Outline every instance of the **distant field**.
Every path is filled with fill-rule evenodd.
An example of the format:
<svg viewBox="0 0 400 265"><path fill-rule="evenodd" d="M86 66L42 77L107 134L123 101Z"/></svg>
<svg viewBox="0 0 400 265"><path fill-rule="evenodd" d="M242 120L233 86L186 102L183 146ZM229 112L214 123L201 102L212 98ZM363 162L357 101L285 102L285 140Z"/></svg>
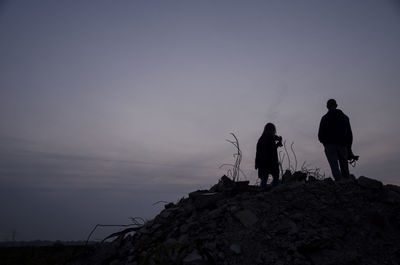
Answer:
<svg viewBox="0 0 400 265"><path fill-rule="evenodd" d="M56 245L52 246L35 246L13 247L0 247L0 265L62 265L80 256L92 251L94 247L93 245L89 246L73 246Z"/></svg>

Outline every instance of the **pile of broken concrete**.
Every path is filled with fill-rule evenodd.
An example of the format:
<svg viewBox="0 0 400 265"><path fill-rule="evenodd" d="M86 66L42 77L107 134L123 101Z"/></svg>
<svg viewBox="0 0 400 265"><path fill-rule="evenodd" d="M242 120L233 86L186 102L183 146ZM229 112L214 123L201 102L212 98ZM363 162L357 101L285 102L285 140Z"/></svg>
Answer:
<svg viewBox="0 0 400 265"><path fill-rule="evenodd" d="M393 185L384 185L379 181L364 177L338 182L329 179L319 180L307 178L297 181L291 181L266 190L262 190L245 182L234 182L225 176L209 190L200 190L193 192L178 202L165 205L165 209L152 220L146 223L132 235L121 236L112 242L101 245L94 253L71 264L143 265L162 264L192 265L221 264L243 265L274 264L400 264L400 187Z"/></svg>

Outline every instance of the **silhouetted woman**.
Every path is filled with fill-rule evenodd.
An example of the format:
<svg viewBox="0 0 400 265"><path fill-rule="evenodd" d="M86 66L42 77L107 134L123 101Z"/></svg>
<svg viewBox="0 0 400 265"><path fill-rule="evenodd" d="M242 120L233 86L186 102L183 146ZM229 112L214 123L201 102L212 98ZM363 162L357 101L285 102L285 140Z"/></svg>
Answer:
<svg viewBox="0 0 400 265"><path fill-rule="evenodd" d="M276 130L275 125L271 123L267 123L264 128L263 134L261 136L258 141L257 146L255 165L255 169L258 169L258 176L261 180L261 188L266 188L268 177L270 175L272 175L273 179L272 185L274 186L279 183L279 167L277 147L282 146L282 137L276 135Z"/></svg>

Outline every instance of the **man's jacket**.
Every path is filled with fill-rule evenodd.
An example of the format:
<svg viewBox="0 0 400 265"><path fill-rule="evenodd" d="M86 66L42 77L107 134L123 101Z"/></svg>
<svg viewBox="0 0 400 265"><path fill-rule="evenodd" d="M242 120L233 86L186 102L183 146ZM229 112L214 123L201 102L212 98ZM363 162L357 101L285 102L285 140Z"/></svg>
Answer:
<svg viewBox="0 0 400 265"><path fill-rule="evenodd" d="M353 139L353 137L349 119L341 110L337 109L327 111L329 112L323 116L320 123L318 135L319 141L324 145L335 145L342 146L351 147Z"/></svg>

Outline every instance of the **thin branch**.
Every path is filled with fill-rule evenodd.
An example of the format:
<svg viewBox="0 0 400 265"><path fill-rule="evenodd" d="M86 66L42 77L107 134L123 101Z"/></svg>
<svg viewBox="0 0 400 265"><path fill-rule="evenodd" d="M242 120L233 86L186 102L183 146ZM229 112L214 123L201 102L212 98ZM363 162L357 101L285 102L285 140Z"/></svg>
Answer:
<svg viewBox="0 0 400 265"><path fill-rule="evenodd" d="M293 154L295 160L295 164L294 171L298 170L297 169L297 162L298 164L297 159L293 146L294 146L294 142L292 142L291 146L291 150Z"/></svg>
<svg viewBox="0 0 400 265"><path fill-rule="evenodd" d="M287 156L288 162L288 169L292 168L291 167L291 163L289 154L286 147L286 139L283 144L284 149Z"/></svg>
<svg viewBox="0 0 400 265"><path fill-rule="evenodd" d="M283 162L282 151L280 150L278 154L279 163L280 171L281 171L281 175L283 175Z"/></svg>
<svg viewBox="0 0 400 265"><path fill-rule="evenodd" d="M171 203L166 201L160 200L162 201L158 201L152 204L154 206L160 203L162 203L166 204Z"/></svg>
<svg viewBox="0 0 400 265"><path fill-rule="evenodd" d="M306 171L307 170L306 166L306 162L308 161L304 161L301 167L301 168L302 171Z"/></svg>
<svg viewBox="0 0 400 265"><path fill-rule="evenodd" d="M114 233L108 236L101 241L101 243L103 243L108 239L115 237L124 235L128 233L137 231L143 227L131 227L126 229L125 229L119 232Z"/></svg>
<svg viewBox="0 0 400 265"><path fill-rule="evenodd" d="M226 139L226 141L232 144L236 149L236 153L233 154L234 159L235 157L235 162L232 166L232 169L229 169L227 173L227 175L232 177L233 181L238 181L239 179L240 173L241 173L245 176L246 176L240 168L240 164L242 159L242 152L240 149L239 143L238 139L234 133L229 133L233 136L234 140L234 141ZM223 164L220 168L223 166L227 165L229 164Z"/></svg>
<svg viewBox="0 0 400 265"><path fill-rule="evenodd" d="M283 154L282 157L282 159L280 163L281 171L281 175L283 175L283 166L285 159L285 154Z"/></svg>
<svg viewBox="0 0 400 265"><path fill-rule="evenodd" d="M226 163L224 164L223 164L218 168L221 168L225 166L229 166L233 167L236 165L232 164ZM246 178L247 180L247 175L243 172L245 171L241 171L243 170L239 168L239 170ZM230 170L229 168L228 173Z"/></svg>
<svg viewBox="0 0 400 265"><path fill-rule="evenodd" d="M129 227L135 224L119 225L110 225L96 224L92 231L90 233L86 241L85 245L87 245L87 243L88 243L91 236L98 227Z"/></svg>
<svg viewBox="0 0 400 265"><path fill-rule="evenodd" d="M141 217L132 217L130 218L133 224L136 225L143 225L147 222Z"/></svg>

